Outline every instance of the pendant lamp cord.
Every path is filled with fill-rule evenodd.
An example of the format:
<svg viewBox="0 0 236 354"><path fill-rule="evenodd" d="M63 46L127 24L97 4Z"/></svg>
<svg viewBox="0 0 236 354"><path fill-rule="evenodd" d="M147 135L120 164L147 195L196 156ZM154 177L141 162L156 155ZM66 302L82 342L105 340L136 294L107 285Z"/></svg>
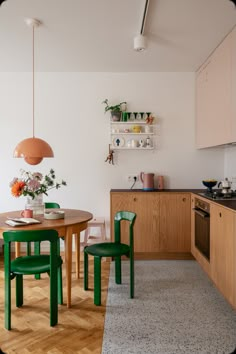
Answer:
<svg viewBox="0 0 236 354"><path fill-rule="evenodd" d="M35 106L34 99L34 32L35 26L33 26L33 47L32 45L33 55L32 54L33 61L32 65L33 71L33 76L32 74L33 84L33 137L35 137L34 133L35 129L34 128L35 128L34 123L35 125L34 120L35 122L34 111L35 111L34 107L35 109L34 104Z"/></svg>

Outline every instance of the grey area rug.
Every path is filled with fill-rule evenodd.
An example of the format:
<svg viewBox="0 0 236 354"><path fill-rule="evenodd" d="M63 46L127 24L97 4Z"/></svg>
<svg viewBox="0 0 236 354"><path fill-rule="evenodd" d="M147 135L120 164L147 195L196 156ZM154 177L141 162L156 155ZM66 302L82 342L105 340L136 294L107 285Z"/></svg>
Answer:
<svg viewBox="0 0 236 354"><path fill-rule="evenodd" d="M124 354L128 353L143 354L150 353L163 354L230 354L236 348L236 313L216 289L196 261L167 261L135 261L135 299L129 299L129 263L122 261L122 270L123 274L122 285L116 285L114 277L114 265L112 262L109 284L102 354Z"/></svg>

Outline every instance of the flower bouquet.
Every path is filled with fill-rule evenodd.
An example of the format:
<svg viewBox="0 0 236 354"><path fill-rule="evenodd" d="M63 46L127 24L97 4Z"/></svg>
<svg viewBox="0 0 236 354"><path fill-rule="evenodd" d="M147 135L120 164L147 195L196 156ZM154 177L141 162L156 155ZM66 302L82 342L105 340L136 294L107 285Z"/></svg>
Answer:
<svg viewBox="0 0 236 354"><path fill-rule="evenodd" d="M40 211L34 213L36 214L40 214L44 212L43 194L48 195L48 191L54 188L58 189L62 186L67 186L66 182L63 180L60 182L56 182L56 178L55 173L53 169L51 169L48 174L44 176L38 172L31 173L24 170L20 171L21 175L19 178L15 176L10 183L11 193L14 197L27 196L27 201L26 208L32 209L32 210L36 209L40 209Z"/></svg>

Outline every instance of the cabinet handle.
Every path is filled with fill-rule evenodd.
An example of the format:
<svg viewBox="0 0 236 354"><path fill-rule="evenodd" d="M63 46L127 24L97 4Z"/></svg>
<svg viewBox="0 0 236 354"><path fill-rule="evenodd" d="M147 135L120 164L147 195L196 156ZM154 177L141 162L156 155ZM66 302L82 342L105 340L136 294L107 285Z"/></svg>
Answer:
<svg viewBox="0 0 236 354"><path fill-rule="evenodd" d="M222 213L220 211L219 216L220 217L222 217Z"/></svg>
<svg viewBox="0 0 236 354"><path fill-rule="evenodd" d="M182 200L184 203L186 200L185 196Z"/></svg>
<svg viewBox="0 0 236 354"><path fill-rule="evenodd" d="M135 196L133 199L134 202L138 200L137 199Z"/></svg>

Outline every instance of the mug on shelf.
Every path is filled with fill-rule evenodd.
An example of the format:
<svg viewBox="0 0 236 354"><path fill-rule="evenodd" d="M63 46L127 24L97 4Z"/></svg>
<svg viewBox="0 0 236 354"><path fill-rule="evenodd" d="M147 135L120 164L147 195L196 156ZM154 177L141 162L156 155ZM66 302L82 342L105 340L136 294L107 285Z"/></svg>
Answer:
<svg viewBox="0 0 236 354"><path fill-rule="evenodd" d="M33 210L29 209L26 209L21 212L21 216L27 218L32 218L33 216Z"/></svg>
<svg viewBox="0 0 236 354"><path fill-rule="evenodd" d="M138 147L138 141L134 139L132 139L131 142L131 147L133 148Z"/></svg>

